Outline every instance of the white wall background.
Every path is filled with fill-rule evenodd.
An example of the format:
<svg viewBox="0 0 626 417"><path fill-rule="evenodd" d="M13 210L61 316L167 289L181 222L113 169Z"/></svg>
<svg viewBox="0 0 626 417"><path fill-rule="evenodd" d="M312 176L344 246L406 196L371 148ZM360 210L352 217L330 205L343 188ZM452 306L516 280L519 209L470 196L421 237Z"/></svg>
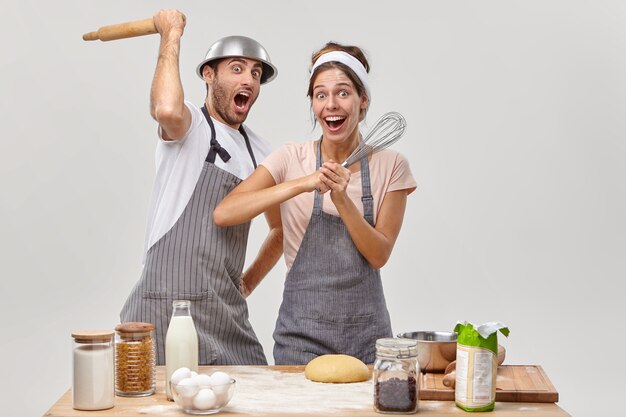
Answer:
<svg viewBox="0 0 626 417"><path fill-rule="evenodd" d="M408 133L394 148L407 155L420 188L410 197L403 230L383 275L394 331L452 329L457 320L506 322L512 331L505 344L508 364L542 364L560 394L559 405L574 416L609 415L623 396L624 290L620 282L626 275L626 80L626 3L618 1L344 1L290 2L274 0L225 2L125 1L1 1L0 110L2 121L0 157L1 207L0 292L3 415L40 416L70 387L72 329L113 328L124 300L139 276L147 204L152 182L156 126L148 112L149 89L158 51L158 36L110 42L82 42L81 35L102 25L149 17L159 8L179 7L189 18L182 44L181 68L186 97L200 104L205 89L193 71L211 42L232 33L255 37L268 49L280 75L265 87L247 123L275 145L314 137L306 93L310 54L329 40L360 45L370 54L373 97L369 121L388 110L402 111L409 123ZM282 261L250 299L251 319L271 360L271 334L279 305L285 269ZM254 253L266 230L262 219L254 222L249 249Z"/></svg>

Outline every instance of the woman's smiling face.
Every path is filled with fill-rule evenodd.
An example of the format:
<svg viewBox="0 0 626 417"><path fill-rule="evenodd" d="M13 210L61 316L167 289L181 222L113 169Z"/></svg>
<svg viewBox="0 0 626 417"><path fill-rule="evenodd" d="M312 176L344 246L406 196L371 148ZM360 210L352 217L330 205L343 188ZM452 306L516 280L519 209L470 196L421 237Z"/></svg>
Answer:
<svg viewBox="0 0 626 417"><path fill-rule="evenodd" d="M316 118L322 127L325 139L340 142L348 138L357 131L361 116L361 110L367 107L367 96L359 96L353 83L342 70L334 68L319 72L313 84L312 108Z"/></svg>

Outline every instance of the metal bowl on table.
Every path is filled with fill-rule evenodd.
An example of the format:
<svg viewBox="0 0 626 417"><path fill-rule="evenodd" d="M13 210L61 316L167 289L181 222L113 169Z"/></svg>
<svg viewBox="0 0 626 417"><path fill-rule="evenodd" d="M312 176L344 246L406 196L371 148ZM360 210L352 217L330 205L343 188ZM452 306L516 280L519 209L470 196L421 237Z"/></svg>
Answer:
<svg viewBox="0 0 626 417"><path fill-rule="evenodd" d="M443 373L448 365L456 359L456 350L457 334L453 332L425 331L416 331L397 334L397 338L413 339L417 341L418 362L423 373Z"/></svg>

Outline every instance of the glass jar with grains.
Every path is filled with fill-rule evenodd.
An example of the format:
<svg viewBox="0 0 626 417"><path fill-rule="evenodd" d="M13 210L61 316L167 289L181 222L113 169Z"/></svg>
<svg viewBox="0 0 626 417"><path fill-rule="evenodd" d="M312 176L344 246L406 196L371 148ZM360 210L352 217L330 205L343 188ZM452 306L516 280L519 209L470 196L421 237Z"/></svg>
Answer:
<svg viewBox="0 0 626 417"><path fill-rule="evenodd" d="M135 322L130 322L116 325L115 368L115 393L119 396L146 396L154 394L156 386L155 363L156 365L155 345L153 337L154 325L149 323Z"/></svg>
<svg viewBox="0 0 626 417"><path fill-rule="evenodd" d="M419 366L417 362L417 341L408 339L383 338L376 341L376 360L374 366L374 411L382 413L405 414L416 413L418 408L419 389L417 380L419 372Z"/></svg>

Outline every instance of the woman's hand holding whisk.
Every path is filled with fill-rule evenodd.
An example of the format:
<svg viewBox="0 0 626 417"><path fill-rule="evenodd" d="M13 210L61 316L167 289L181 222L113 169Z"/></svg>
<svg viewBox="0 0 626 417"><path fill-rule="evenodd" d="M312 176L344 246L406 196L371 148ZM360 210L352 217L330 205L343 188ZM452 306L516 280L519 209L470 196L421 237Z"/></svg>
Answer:
<svg viewBox="0 0 626 417"><path fill-rule="evenodd" d="M316 191L323 194L329 191L329 189L323 181L322 179L324 176L319 170L309 175L301 178L304 183L305 189L309 192Z"/></svg>
<svg viewBox="0 0 626 417"><path fill-rule="evenodd" d="M347 193L347 188L350 178L351 171L340 164L332 160L327 160L318 171L322 174L320 178L325 187L330 191L331 198L334 203L336 198L348 198Z"/></svg>

